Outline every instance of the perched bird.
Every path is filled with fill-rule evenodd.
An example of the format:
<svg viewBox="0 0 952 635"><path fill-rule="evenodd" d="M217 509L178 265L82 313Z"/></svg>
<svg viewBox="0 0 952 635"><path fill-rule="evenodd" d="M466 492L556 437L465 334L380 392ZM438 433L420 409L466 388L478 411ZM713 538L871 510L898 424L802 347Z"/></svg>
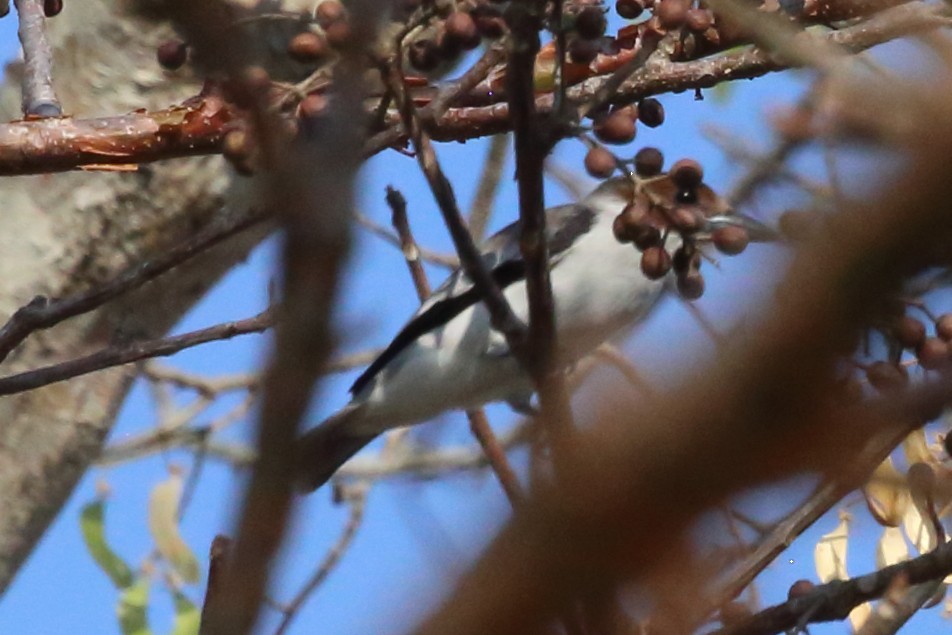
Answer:
<svg viewBox="0 0 952 635"><path fill-rule="evenodd" d="M532 381L509 350L505 337L491 327L490 316L473 284L462 270L456 270L421 306L384 351L353 383L351 402L305 435L298 441L297 480L301 489L310 491L323 485L343 463L385 430L428 420L449 409L470 409L492 402L507 402L520 412L531 411ZM557 363L568 365L594 350L597 346L644 318L671 284L671 275L652 281L640 269L641 254L633 245L619 242L613 232L613 220L633 199L637 185L630 177L607 180L579 202L546 210L546 226L557 333ZM516 315L525 322L528 318L525 271L518 244L519 222L513 223L486 240L482 258ZM708 228L721 224L739 225L763 233L766 228L740 215L718 215L707 218ZM680 240L676 232L670 232L667 247Z"/></svg>

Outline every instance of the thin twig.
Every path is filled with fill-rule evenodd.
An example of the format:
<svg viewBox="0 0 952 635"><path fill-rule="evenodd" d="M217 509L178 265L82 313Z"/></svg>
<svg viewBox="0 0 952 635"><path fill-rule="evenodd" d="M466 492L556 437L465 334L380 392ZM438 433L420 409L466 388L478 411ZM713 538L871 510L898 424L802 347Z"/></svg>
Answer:
<svg viewBox="0 0 952 635"><path fill-rule="evenodd" d="M119 345L111 346L86 356L60 363L0 378L0 395L8 395L34 389L81 375L149 358L171 355L182 350L210 342L227 339L244 334L263 332L273 326L273 318L270 311L267 310L251 318L224 323L179 335Z"/></svg>
<svg viewBox="0 0 952 635"><path fill-rule="evenodd" d="M366 503L366 485L352 485L360 491L348 492L345 498L350 508L350 514L342 532L333 546L325 555L323 560L310 578L286 606L281 610L284 614L280 623L274 635L283 635L290 626L293 620L298 614L300 608L314 590L322 584L337 565L351 544L363 520Z"/></svg>
<svg viewBox="0 0 952 635"><path fill-rule="evenodd" d="M515 507L523 500L524 495L517 476L509 463L503 448L493 431L482 409L472 409L466 411L471 431L481 446L511 505ZM392 210L394 226L400 237L404 254L413 279L418 298L422 304L430 295L430 286L425 273L419 263L414 257L418 252L407 218L405 198L393 187L388 187L386 199Z"/></svg>
<svg viewBox="0 0 952 635"><path fill-rule="evenodd" d="M355 219L357 223L376 236L397 247L400 247L400 239L394 232L373 220L360 212L355 212ZM459 267L459 260L454 255L435 252L419 245L418 248L421 259L444 268L454 269Z"/></svg>
<svg viewBox="0 0 952 635"><path fill-rule="evenodd" d="M88 312L121 295L139 287L177 266L204 252L213 246L263 221L267 217L264 213L254 211L237 219L230 219L224 222L214 222L190 238L148 261L134 265L107 282L90 290L52 301L40 295L16 311L0 330L0 362L33 332L51 327L69 318Z"/></svg>
<svg viewBox="0 0 952 635"><path fill-rule="evenodd" d="M56 117L62 114L62 108L55 93L52 82L52 51L46 35L44 0L15 0L19 21L18 36L22 46L24 61L24 70L22 84L22 109L25 116Z"/></svg>
<svg viewBox="0 0 952 635"><path fill-rule="evenodd" d="M845 619L851 610L862 603L882 597L896 578L902 574L908 584L915 585L941 579L952 573L952 543L945 543L929 553L914 559L895 564L866 575L845 580L838 580L818 586L803 596L761 611L740 625L715 631L710 635L760 635L779 632L796 626L801 623L803 615L808 610L813 611L808 623L812 623Z"/></svg>

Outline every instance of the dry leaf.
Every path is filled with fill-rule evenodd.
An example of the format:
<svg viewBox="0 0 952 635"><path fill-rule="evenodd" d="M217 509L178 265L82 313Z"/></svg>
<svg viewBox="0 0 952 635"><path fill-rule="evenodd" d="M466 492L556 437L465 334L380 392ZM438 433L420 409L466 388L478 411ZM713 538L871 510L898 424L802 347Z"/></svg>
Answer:
<svg viewBox="0 0 952 635"><path fill-rule="evenodd" d="M870 513L879 524L888 527L897 527L901 524L907 509L910 505L911 497L903 475L895 467L891 458L887 457L876 469L863 489L863 493Z"/></svg>
<svg viewBox="0 0 952 635"><path fill-rule="evenodd" d="M876 556L877 570L909 559L910 555L902 530L896 527L886 527L883 532L877 546Z"/></svg>
<svg viewBox="0 0 952 635"><path fill-rule="evenodd" d="M869 602L866 602L855 607L849 614L849 619L854 633L859 631L869 618L872 612L872 608Z"/></svg>
<svg viewBox="0 0 952 635"><path fill-rule="evenodd" d="M821 537L816 546L814 555L817 574L822 583L827 583L836 579L844 579L848 577L846 566L848 532L850 517L847 513L841 513L839 525L831 532Z"/></svg>
<svg viewBox="0 0 952 635"><path fill-rule="evenodd" d="M934 528L928 518L921 513L917 505L913 504L908 506L903 519L903 529L906 536L920 554L924 554L934 549L937 543L937 537Z"/></svg>
<svg viewBox="0 0 952 635"><path fill-rule="evenodd" d="M924 428L919 428L907 436L903 442L903 450L909 465L921 462L931 465L938 465L939 462L934 454L929 450Z"/></svg>

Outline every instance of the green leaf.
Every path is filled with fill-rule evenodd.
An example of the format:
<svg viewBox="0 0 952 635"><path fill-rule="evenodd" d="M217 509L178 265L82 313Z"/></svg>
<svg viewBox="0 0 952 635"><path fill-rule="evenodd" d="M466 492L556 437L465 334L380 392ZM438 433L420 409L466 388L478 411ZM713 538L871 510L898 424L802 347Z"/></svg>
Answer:
<svg viewBox="0 0 952 635"><path fill-rule="evenodd" d="M132 571L125 561L112 550L106 541L104 523L105 500L96 500L85 505L81 511L80 520L81 531L88 551L97 564L109 577L117 588L124 589L133 584L134 578Z"/></svg>
<svg viewBox="0 0 952 635"><path fill-rule="evenodd" d="M177 590L173 592L175 610L175 614L173 622L173 627L170 635L198 635L201 617L201 611L183 594Z"/></svg>
<svg viewBox="0 0 952 635"><path fill-rule="evenodd" d="M178 507L182 495L183 479L180 473L173 471L167 480L160 482L153 488L149 502L149 528L158 551L184 581L191 583L198 582L200 575L200 567L197 559L192 551L180 535L178 520Z"/></svg>
<svg viewBox="0 0 952 635"><path fill-rule="evenodd" d="M121 593L117 607L117 613L122 635L151 635L151 630L149 630L147 613L149 590L149 580L145 578L139 578L135 583L129 586Z"/></svg>

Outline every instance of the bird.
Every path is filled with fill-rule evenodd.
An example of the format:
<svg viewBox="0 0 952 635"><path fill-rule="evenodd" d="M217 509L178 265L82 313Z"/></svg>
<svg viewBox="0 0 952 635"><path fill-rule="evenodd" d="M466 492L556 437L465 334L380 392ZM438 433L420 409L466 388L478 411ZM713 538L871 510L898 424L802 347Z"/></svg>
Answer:
<svg viewBox="0 0 952 635"><path fill-rule="evenodd" d="M342 465L378 435L390 429L423 422L449 410L476 408L492 402L506 402L519 413L532 413L533 382L509 348L505 336L491 326L491 316L465 271L457 269L428 297L390 343L354 382L349 403L297 440L295 463L296 484L303 493L323 486ZM546 210L546 237L556 325L556 364L567 367L645 318L667 290L674 288L672 274L651 280L640 268L641 254L633 245L620 242L613 231L613 222L643 186L631 175L607 179L580 201ZM520 224L516 221L485 240L480 259L504 294L514 314L525 323L528 318L525 269L519 247ZM707 229L734 224L750 230L752 241L774 236L766 226L739 214L722 213L706 217ZM666 248L674 248L680 239L678 232L668 232ZM660 187L673 201L676 192Z"/></svg>

